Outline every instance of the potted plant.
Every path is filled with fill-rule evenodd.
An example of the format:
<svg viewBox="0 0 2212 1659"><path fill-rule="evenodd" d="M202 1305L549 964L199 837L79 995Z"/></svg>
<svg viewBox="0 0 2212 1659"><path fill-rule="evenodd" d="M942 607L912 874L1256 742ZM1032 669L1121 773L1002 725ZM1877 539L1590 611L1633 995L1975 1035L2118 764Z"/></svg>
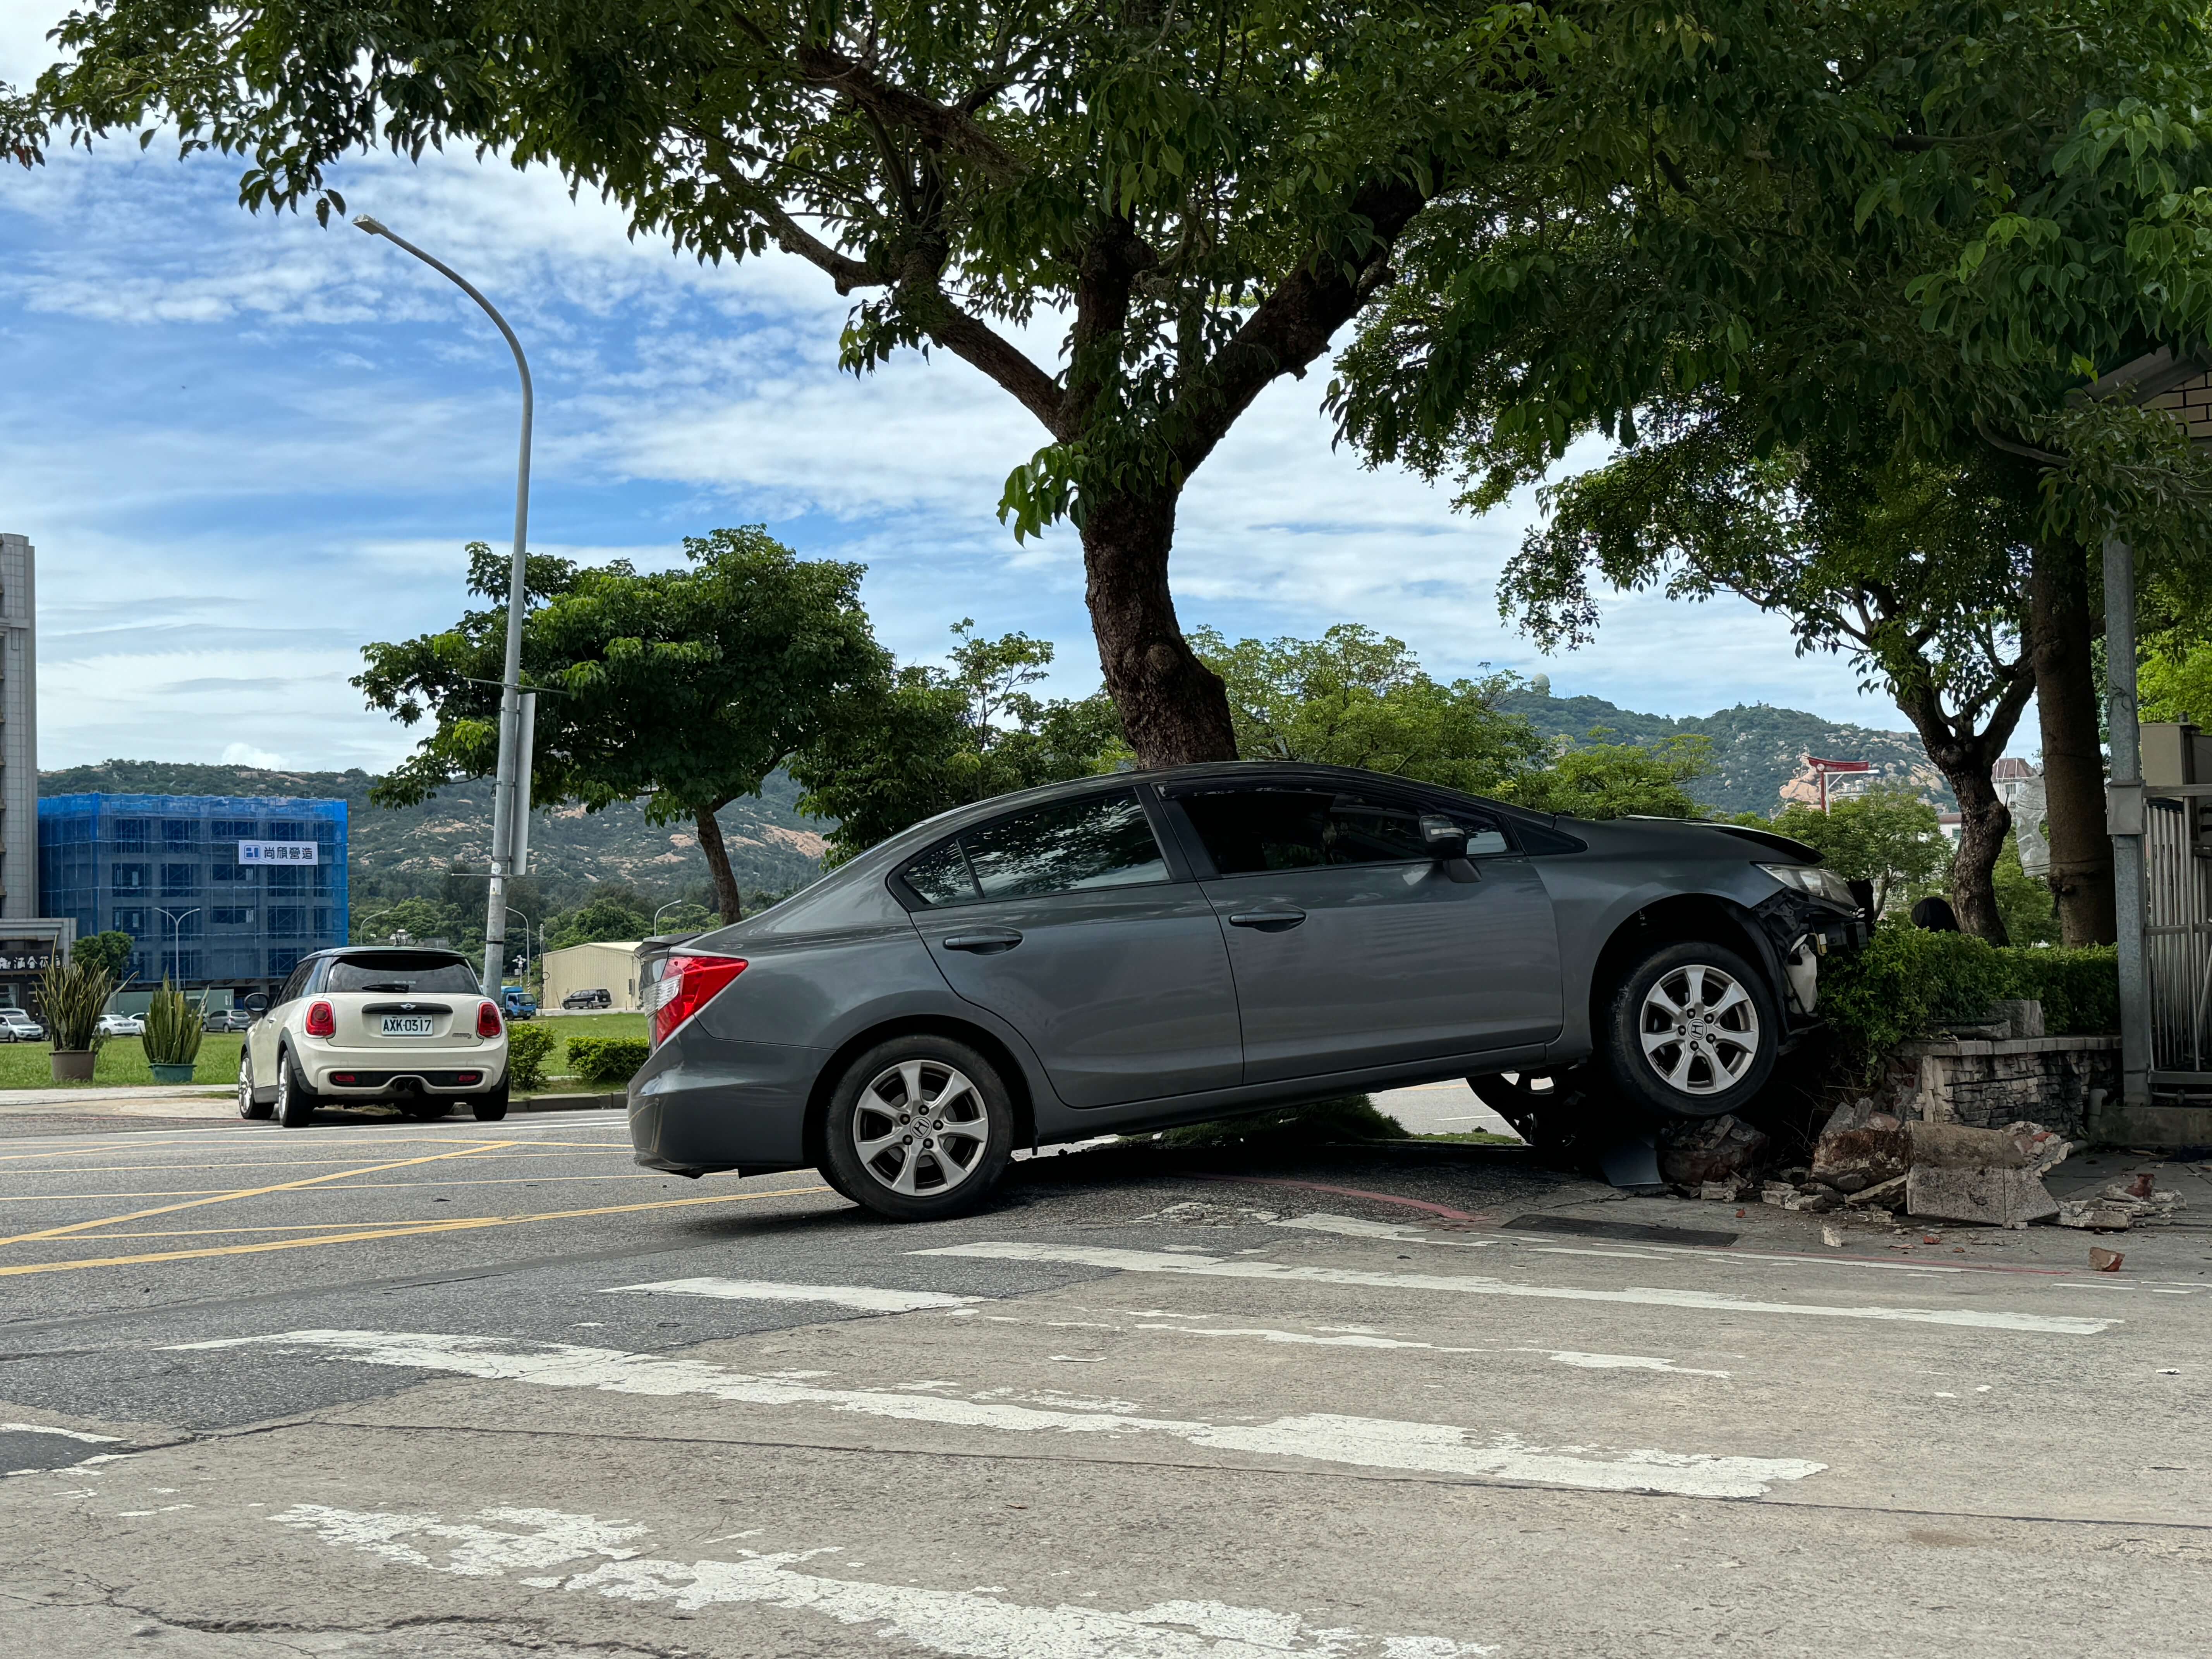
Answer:
<svg viewBox="0 0 2212 1659"><path fill-rule="evenodd" d="M50 1030L52 1076L55 1082L90 1082L99 1042L97 1024L117 981L104 964L73 957L56 960L46 969L41 981L42 1012Z"/></svg>
<svg viewBox="0 0 2212 1659"><path fill-rule="evenodd" d="M203 1035L201 1018L183 994L166 977L155 993L146 1017L143 1044L155 1081L169 1085L191 1083Z"/></svg>

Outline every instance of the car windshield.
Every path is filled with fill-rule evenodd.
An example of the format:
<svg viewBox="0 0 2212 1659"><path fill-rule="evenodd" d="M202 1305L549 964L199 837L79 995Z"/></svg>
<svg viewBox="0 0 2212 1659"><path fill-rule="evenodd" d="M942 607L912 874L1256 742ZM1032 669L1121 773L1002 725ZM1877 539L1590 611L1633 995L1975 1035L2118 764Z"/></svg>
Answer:
<svg viewBox="0 0 2212 1659"><path fill-rule="evenodd" d="M358 957L342 957L331 962L324 989L332 992L424 993L474 994L479 989L475 973L465 960L442 954L387 952Z"/></svg>

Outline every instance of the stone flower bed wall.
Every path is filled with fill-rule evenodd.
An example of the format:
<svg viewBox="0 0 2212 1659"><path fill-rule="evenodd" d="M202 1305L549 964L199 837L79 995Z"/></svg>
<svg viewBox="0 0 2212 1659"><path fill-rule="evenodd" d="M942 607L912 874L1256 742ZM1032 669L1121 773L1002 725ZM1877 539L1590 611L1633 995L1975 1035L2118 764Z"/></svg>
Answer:
<svg viewBox="0 0 2212 1659"><path fill-rule="evenodd" d="M2036 1036L1997 1038L1954 1037L1905 1042L1893 1051L1879 1096L1884 1109L1905 1121L1954 1123L1987 1128L2027 1120L2075 1140L2092 1139L2091 1121L2106 1099L2117 1098L2119 1088L2119 1038L2115 1036Z"/></svg>

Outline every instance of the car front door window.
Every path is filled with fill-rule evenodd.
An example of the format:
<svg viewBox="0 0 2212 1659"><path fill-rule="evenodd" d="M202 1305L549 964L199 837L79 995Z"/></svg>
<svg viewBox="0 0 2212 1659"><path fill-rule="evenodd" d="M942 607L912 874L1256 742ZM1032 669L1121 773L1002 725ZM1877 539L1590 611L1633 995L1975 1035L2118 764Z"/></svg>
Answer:
<svg viewBox="0 0 2212 1659"><path fill-rule="evenodd" d="M1055 805L973 830L907 866L906 882L926 903L939 905L1023 898L1162 882L1169 878L1166 866L1142 807L1133 791Z"/></svg>

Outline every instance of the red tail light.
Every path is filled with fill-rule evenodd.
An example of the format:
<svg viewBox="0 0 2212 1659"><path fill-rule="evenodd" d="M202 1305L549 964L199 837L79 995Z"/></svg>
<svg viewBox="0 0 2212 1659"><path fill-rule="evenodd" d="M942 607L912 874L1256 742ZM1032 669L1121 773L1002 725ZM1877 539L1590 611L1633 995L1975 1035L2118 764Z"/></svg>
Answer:
<svg viewBox="0 0 2212 1659"><path fill-rule="evenodd" d="M483 1038L498 1037L502 1031L501 1018L497 1006L490 1001L482 1001L479 1006L477 1016L476 1027L477 1035Z"/></svg>
<svg viewBox="0 0 2212 1659"><path fill-rule="evenodd" d="M336 1028L332 1006L326 1001L318 1001L311 1005L305 1017L304 1030L309 1035L325 1037L334 1036Z"/></svg>
<svg viewBox="0 0 2212 1659"><path fill-rule="evenodd" d="M731 983L748 965L744 959L681 955L667 957L661 977L651 987L651 1023L653 1042L660 1043Z"/></svg>

